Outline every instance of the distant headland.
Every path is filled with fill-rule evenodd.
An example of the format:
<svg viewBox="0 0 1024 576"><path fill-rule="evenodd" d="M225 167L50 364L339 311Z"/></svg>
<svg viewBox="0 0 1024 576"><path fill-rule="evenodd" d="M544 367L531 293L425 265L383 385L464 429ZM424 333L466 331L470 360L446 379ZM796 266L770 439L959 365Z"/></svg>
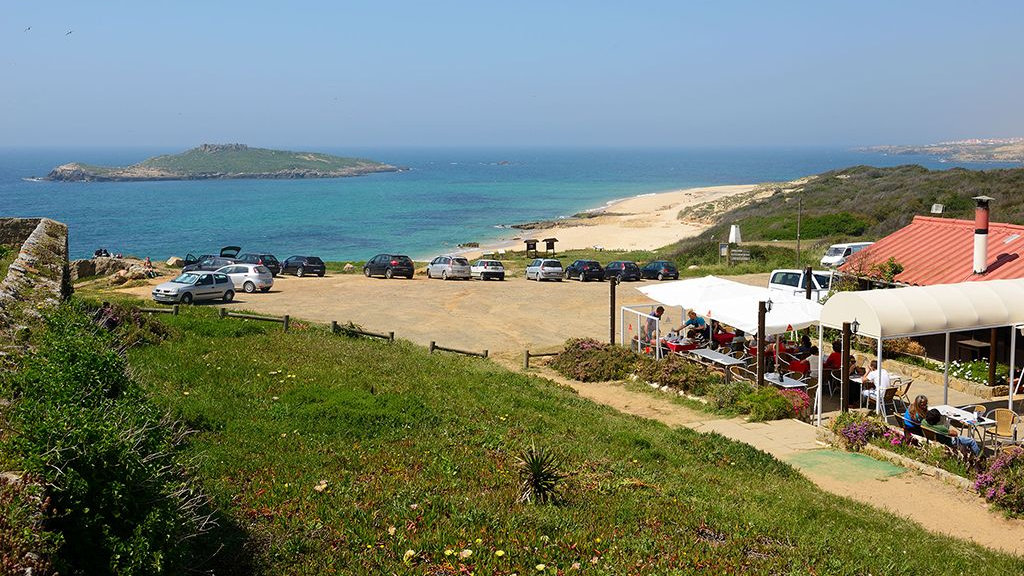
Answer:
<svg viewBox="0 0 1024 576"><path fill-rule="evenodd" d="M341 157L318 153L284 151L249 147L243 144L204 144L178 154L157 156L127 167L96 166L79 163L69 163L54 168L44 179L56 181L137 181L227 179L285 179L332 178L358 176L372 173L401 171L398 167L366 159Z"/></svg>
<svg viewBox="0 0 1024 576"><path fill-rule="evenodd" d="M943 161L966 162L1024 162L1024 138L999 138L995 139L973 139L944 142L934 144L910 146L904 145L894 145L874 146L858 149L862 151L882 153L893 155L921 155L938 156Z"/></svg>

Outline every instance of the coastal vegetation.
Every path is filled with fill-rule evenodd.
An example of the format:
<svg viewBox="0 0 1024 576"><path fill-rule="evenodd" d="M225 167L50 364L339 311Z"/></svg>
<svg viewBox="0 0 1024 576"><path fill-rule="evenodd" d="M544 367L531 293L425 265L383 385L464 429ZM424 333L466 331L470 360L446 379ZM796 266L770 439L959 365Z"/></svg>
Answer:
<svg viewBox="0 0 1024 576"><path fill-rule="evenodd" d="M700 205L681 211L680 218L707 221L713 226L699 236L701 240L727 237L730 224L739 224L745 241L795 240L797 213L801 212L801 235L803 239L828 238L836 241L847 240L876 239L907 225L915 215L929 215L932 204L943 204L942 218L972 218L974 203L970 198L980 195L993 196L993 220L1024 225L1024 197L1019 192L1024 185L1024 168L977 171L954 168L950 170L929 170L915 164L888 168L857 166L828 172L789 183L764 185L736 206Z"/></svg>
<svg viewBox="0 0 1024 576"><path fill-rule="evenodd" d="M346 177L379 172L397 171L396 167L366 159L334 156L320 153L294 152L250 147L240 144L205 144L178 154L157 156L128 167L110 167L73 163L60 166L49 173L47 179L69 181L123 181L265 178L274 179Z"/></svg>

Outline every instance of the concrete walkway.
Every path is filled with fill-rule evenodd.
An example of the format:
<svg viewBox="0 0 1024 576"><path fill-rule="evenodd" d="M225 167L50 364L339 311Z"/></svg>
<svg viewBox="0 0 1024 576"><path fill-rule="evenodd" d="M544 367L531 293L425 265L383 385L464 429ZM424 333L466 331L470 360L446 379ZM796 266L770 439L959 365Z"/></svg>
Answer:
<svg viewBox="0 0 1024 576"><path fill-rule="evenodd" d="M860 454L835 450L818 441L816 427L793 419L761 423L748 422L742 418L724 419L674 403L669 397L629 390L617 383L584 383L568 380L548 368L537 368L531 372L570 386L583 397L612 407L623 412L659 421L671 426L684 426L703 433L713 432L758 448L793 466L823 490L880 508L915 522L931 531L969 540L990 548L1024 556L1024 521L1007 519L977 495L932 477Z"/></svg>

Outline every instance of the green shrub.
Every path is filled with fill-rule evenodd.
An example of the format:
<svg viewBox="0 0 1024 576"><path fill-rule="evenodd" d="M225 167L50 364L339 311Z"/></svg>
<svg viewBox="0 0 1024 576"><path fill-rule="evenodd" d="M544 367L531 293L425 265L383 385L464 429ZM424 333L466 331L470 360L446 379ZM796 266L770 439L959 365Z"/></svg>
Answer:
<svg viewBox="0 0 1024 576"><path fill-rule="evenodd" d="M21 478L0 480L0 574L31 574L37 576L46 576L55 573L51 561L51 557L59 544L59 536L43 529L45 517L50 513L50 502L45 496L43 489L33 479L23 476Z"/></svg>
<svg viewBox="0 0 1024 576"><path fill-rule="evenodd" d="M991 459L987 469L978 475L974 485L976 489L988 501L1014 515L1024 515L1024 449L1017 448L1004 452Z"/></svg>
<svg viewBox="0 0 1024 576"><path fill-rule="evenodd" d="M636 363L635 374L640 380L670 387L679 390L696 394L704 394L710 385L718 381L717 375L700 365L676 355L670 355L659 360L648 357L641 357Z"/></svg>
<svg viewBox="0 0 1024 576"><path fill-rule="evenodd" d="M763 386L745 396L741 402L743 411L749 413L751 421L765 421L782 419L794 416L793 404L789 399L782 395L777 388L770 386Z"/></svg>
<svg viewBox="0 0 1024 576"><path fill-rule="evenodd" d="M5 392L16 399L8 412L14 433L6 439L4 451L14 459L14 463L46 485L54 514L47 519L47 527L63 539L54 562L62 573L153 574L180 573L192 562L189 539L206 529L205 500L186 478L176 457L182 433L150 404L126 374L124 358L116 351L116 335L101 328L77 306L67 305L49 315L36 353L26 358L20 370L4 378Z"/></svg>
<svg viewBox="0 0 1024 576"><path fill-rule="evenodd" d="M623 347L598 341L591 338L575 338L567 341L563 351L552 360L551 367L565 376L572 379L585 382L620 380L631 374L636 365L639 355Z"/></svg>
<svg viewBox="0 0 1024 576"><path fill-rule="evenodd" d="M742 399L753 392L754 388L749 382L734 382L727 385L723 382L713 384L708 387L708 398L712 406L717 410L738 412L742 411Z"/></svg>

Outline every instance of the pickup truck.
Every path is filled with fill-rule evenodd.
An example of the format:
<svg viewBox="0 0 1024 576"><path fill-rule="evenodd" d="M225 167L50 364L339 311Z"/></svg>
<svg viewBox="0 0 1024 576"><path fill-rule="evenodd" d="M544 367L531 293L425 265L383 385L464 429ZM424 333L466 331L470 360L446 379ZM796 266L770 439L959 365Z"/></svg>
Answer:
<svg viewBox="0 0 1024 576"><path fill-rule="evenodd" d="M778 269L772 271L768 286L770 292L776 292L800 297L804 296L808 280L810 279L812 298L820 302L831 290L832 272L816 270L812 271L809 279L805 277L805 270L795 269Z"/></svg>

